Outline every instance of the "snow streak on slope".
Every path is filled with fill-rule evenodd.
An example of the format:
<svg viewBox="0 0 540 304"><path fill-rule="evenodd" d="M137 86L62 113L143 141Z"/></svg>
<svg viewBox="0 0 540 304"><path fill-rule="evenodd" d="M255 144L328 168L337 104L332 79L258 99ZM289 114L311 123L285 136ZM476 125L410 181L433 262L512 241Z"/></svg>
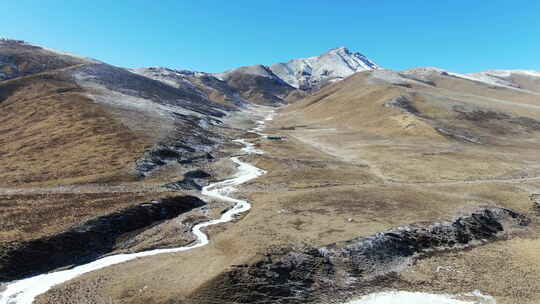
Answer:
<svg viewBox="0 0 540 304"><path fill-rule="evenodd" d="M182 247L166 249L158 249L130 254L120 254L105 257L87 264L81 265L67 270L63 270L44 274L8 283L4 291L0 291L0 304L31 304L37 296L48 291L52 287L70 280L84 274L117 264L129 261L137 258L166 253L172 253L186 251L207 245L209 242L208 236L201 230L206 227L231 221L239 214L249 210L252 206L248 201L233 198L228 195L235 191L236 186L244 183L266 173L265 171L242 161L237 157L232 157L231 160L238 165L238 170L233 178L220 182L211 184L203 188L202 194L211 198L234 203L234 207L222 214L220 218L195 225L192 229L192 233L196 236L196 242L190 245ZM255 149L253 144L241 139L236 141L245 145L242 151L249 153L260 154L262 151ZM264 121L259 121L254 131L260 130ZM267 116L271 117L272 113Z"/></svg>
<svg viewBox="0 0 540 304"><path fill-rule="evenodd" d="M483 72L467 74L464 76L493 85L497 85L502 86L518 88L528 90L536 91L536 92L540 91L540 72L529 70L488 70Z"/></svg>
<svg viewBox="0 0 540 304"><path fill-rule="evenodd" d="M188 79L189 76L202 77L207 73L185 70L176 70L163 67L150 67L148 68L129 69L132 72L149 78L160 81L174 87L179 88L188 88L194 91L198 92L198 94L203 95Z"/></svg>
<svg viewBox="0 0 540 304"><path fill-rule="evenodd" d="M294 59L288 62L275 64L269 67L272 72L293 87L303 89L309 89L318 88L328 82L332 82L340 80L357 72L376 69L379 68L376 64L365 56L359 53L353 53L344 47L340 47L331 50L317 57Z"/></svg>
<svg viewBox="0 0 540 304"><path fill-rule="evenodd" d="M399 72L399 74L423 81L430 81L435 75L441 75L450 76L466 80L483 83L492 87L499 87L521 91L537 95L540 91L540 72L529 70L489 70L477 73L465 74L456 73L434 67L422 67L418 68L413 68L405 70Z"/></svg>
<svg viewBox="0 0 540 304"><path fill-rule="evenodd" d="M162 82L171 86L193 92L207 99L215 101L220 100L229 105L244 107L248 104L247 100L243 99L238 91L231 87L221 79L209 73L185 70L176 70L163 67L149 67L129 70L132 72Z"/></svg>
<svg viewBox="0 0 540 304"><path fill-rule="evenodd" d="M222 80L227 80L232 73L241 73L249 75L258 76L273 79L282 80L274 74L269 68L262 65L254 65L250 66L245 66L238 68L226 71L222 73L217 73L213 75Z"/></svg>
<svg viewBox="0 0 540 304"><path fill-rule="evenodd" d="M393 292L383 292L370 294L348 303L349 304L495 304L496 302L493 297L484 295L481 292L477 291L457 296L446 295L442 294L432 294L420 292L391 291Z"/></svg>

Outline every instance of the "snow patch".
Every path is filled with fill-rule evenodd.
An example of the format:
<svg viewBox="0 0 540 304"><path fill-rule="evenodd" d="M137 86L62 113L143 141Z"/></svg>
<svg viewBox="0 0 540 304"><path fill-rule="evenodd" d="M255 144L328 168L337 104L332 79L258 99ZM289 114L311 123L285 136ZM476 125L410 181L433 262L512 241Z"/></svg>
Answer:
<svg viewBox="0 0 540 304"><path fill-rule="evenodd" d="M349 304L497 304L494 298L490 296L484 295L479 291L474 291L470 293L458 295L434 294L419 292L395 291L388 292L383 292L370 294L356 300L346 303Z"/></svg>
<svg viewBox="0 0 540 304"><path fill-rule="evenodd" d="M537 78L540 78L540 72L535 71L531 70L487 70L487 71L476 73L465 74L449 73L454 76L470 80L482 82L493 86L497 86L519 90L526 91L530 93L537 94L536 93L521 89L518 84L513 83L511 77L514 75L519 75Z"/></svg>

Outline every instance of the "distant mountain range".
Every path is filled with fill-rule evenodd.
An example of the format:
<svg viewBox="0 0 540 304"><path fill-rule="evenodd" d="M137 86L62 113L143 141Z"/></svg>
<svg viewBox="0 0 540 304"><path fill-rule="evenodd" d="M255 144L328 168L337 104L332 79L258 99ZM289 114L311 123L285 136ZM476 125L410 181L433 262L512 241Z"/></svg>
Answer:
<svg viewBox="0 0 540 304"><path fill-rule="evenodd" d="M214 74L181 70L174 70L162 67L154 67L131 70L135 73L179 87L189 87L215 96L222 101L228 101L238 105L248 100L252 102L264 104L281 104L304 97L308 93L319 89L327 84L341 80L357 72L376 69L380 67L365 56L351 51L344 47L339 47L315 57L293 59L284 63L278 63L270 66L258 65L246 66ZM222 85L218 80L225 82L226 86Z"/></svg>
<svg viewBox="0 0 540 304"><path fill-rule="evenodd" d="M306 58L294 59L284 63L275 64L269 67L272 72L293 87L305 90L319 89L326 84L341 80L357 72L377 69L380 67L365 56L359 53L350 51L345 47L339 47L328 51L319 56Z"/></svg>

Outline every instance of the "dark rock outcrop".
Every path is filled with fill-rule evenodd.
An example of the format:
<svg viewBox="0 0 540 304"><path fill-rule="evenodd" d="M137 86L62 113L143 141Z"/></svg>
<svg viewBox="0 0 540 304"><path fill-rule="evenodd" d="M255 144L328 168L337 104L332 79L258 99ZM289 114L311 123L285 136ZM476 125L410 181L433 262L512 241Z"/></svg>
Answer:
<svg viewBox="0 0 540 304"><path fill-rule="evenodd" d="M478 144L484 144L485 140L479 136L469 130L462 128L447 126L443 127L436 127L435 130L444 136L450 138L460 141L469 143Z"/></svg>
<svg viewBox="0 0 540 304"><path fill-rule="evenodd" d="M59 234L53 236L22 243L13 242L2 246L0 253L0 282L9 281L71 265L83 264L96 259L114 250L117 240L124 234L146 228L161 221L173 218L190 210L205 205L204 201L192 196L178 196L140 204L112 214L95 218Z"/></svg>
<svg viewBox="0 0 540 304"><path fill-rule="evenodd" d="M458 218L451 222L436 223L426 227L416 226L405 226L370 236L357 238L343 243L333 244L319 248L313 248L282 250L282 253L268 255L266 259L250 265L239 266L215 279L196 296L202 303L214 301L221 303L303 303L315 301L321 293L332 294L331 290L343 290L348 288L357 287L397 272L425 254L466 248L502 238L507 231L529 225L529 220L524 216L505 208L486 208Z"/></svg>
<svg viewBox="0 0 540 304"><path fill-rule="evenodd" d="M196 190L200 191L203 187L203 180L212 176L201 170L195 170L193 171L187 172L182 180L164 185L170 189L179 191L186 190Z"/></svg>
<svg viewBox="0 0 540 304"><path fill-rule="evenodd" d="M384 104L384 106L389 107L394 107L398 108L407 113L417 116L421 116L419 111L418 110L411 102L407 97L403 96L399 96L395 98L394 98L390 101Z"/></svg>
<svg viewBox="0 0 540 304"><path fill-rule="evenodd" d="M170 162L177 162L181 164L191 163L201 161L211 161L214 157L209 153L223 141L224 136L216 132L211 130L210 125L219 125L218 121L214 121L207 117L203 118L175 113L175 122L178 126L176 130L165 140L155 145L146 151L142 157L136 162L136 170L141 176L146 176L155 170Z"/></svg>

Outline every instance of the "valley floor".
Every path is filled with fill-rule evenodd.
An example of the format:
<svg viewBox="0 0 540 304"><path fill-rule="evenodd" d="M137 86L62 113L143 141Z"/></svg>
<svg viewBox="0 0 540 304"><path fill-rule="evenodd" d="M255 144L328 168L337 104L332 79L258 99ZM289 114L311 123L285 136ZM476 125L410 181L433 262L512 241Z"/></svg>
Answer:
<svg viewBox="0 0 540 304"><path fill-rule="evenodd" d="M424 258L388 279L360 290L349 290L343 298L353 298L370 291L399 290L457 294L468 293L477 290L494 297L498 303L538 303L540 272L540 239L540 230L530 195L540 191L540 179L535 175L521 176L483 175L481 170L470 172L456 168L452 177L442 176L436 167L421 169L411 181L401 178L407 168L384 164L384 149L372 150L380 143L342 129L315 125L291 128L291 115L286 113L278 116L264 132L270 135L284 137L253 139L266 154L245 156L244 160L269 172L263 176L242 186L237 194L238 198L247 198L252 204L252 209L235 222L211 227L207 230L211 240L208 246L189 251L142 258L87 274L54 288L45 295L39 297L37 303L202 303L213 303L207 295L208 282L234 267L259 261L277 248L295 248L305 246L319 246L369 235L402 225L431 223L450 219L484 206L505 207L529 216L533 221L526 230L508 236L509 240L499 241L464 251L453 251ZM427 147L425 153L433 153Z"/></svg>

